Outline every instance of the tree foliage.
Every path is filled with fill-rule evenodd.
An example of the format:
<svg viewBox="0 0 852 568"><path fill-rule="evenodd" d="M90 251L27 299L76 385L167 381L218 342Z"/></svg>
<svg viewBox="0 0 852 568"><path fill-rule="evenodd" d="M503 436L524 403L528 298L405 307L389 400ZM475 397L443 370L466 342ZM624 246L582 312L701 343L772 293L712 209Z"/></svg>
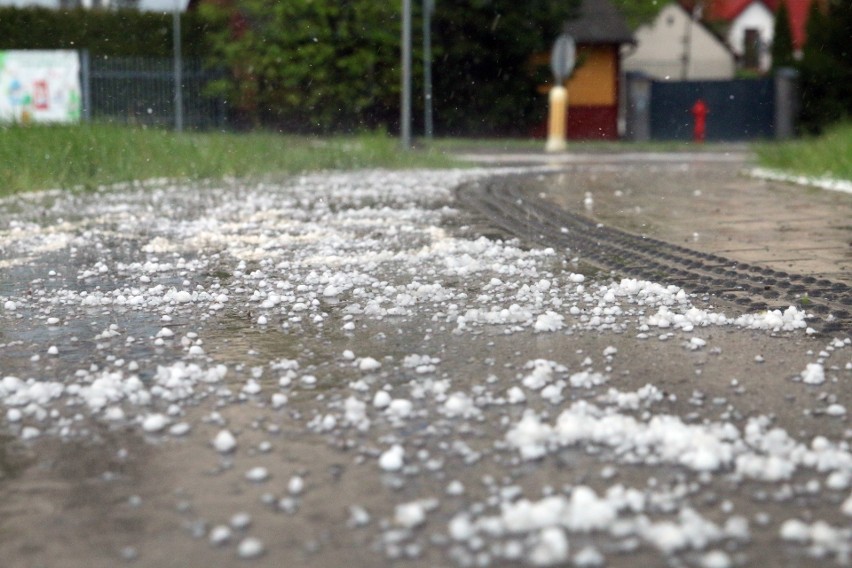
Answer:
<svg viewBox="0 0 852 568"><path fill-rule="evenodd" d="M397 128L400 82L400 3L369 0L287 0L243 0L235 9L207 5L203 12L218 32L211 36L214 55L232 69L232 76L217 85L254 122L273 122L289 130L336 131L369 128ZM577 0L456 0L452 2L437 0L432 29L435 127L438 134L495 134L527 132L546 108L546 100L535 91L542 78L542 71L529 64L534 53L547 52ZM414 92L419 94L421 85L421 2L414 1Z"/></svg>
<svg viewBox="0 0 852 568"><path fill-rule="evenodd" d="M210 35L213 57L227 66L233 72L217 86L253 122L271 123L290 130L340 131L358 127L374 128L386 121L396 103L399 91L399 9L396 3L364 1L334 2L327 0L244 0L233 10L204 4L202 13L217 31Z"/></svg>
<svg viewBox="0 0 852 568"><path fill-rule="evenodd" d="M794 63L793 42L787 5L785 1L781 0L775 16L773 39L771 52L772 56L772 63L774 68L791 67Z"/></svg>
<svg viewBox="0 0 852 568"><path fill-rule="evenodd" d="M44 8L25 8L5 7L0 9L0 49L88 49L92 55L101 56L168 57L172 56L172 15L168 13L140 12L135 10L125 9L115 11L75 9L63 10L52 10ZM206 48L204 38L210 25L193 13L182 14L182 42L184 54L188 56L201 56Z"/></svg>
<svg viewBox="0 0 852 568"><path fill-rule="evenodd" d="M546 99L536 88L550 79L549 65L545 57L535 64L532 59L534 55L549 52L565 21L574 15L577 3L554 0L458 0L438 3L434 24L434 38L436 53L434 68L435 88L436 129L441 133L474 135L527 134L535 124L544 120L547 109Z"/></svg>
<svg viewBox="0 0 852 568"><path fill-rule="evenodd" d="M826 126L852 117L852 44L848 41L852 34L852 4L847 0L829 0L826 13L821 9L819 1L812 4L807 29L807 41L800 64L802 101L801 123L804 129L811 132L819 132Z"/></svg>
<svg viewBox="0 0 852 568"><path fill-rule="evenodd" d="M619 9L624 16L630 26L634 30L643 24L650 23L665 4L659 0L613 0L613 2Z"/></svg>

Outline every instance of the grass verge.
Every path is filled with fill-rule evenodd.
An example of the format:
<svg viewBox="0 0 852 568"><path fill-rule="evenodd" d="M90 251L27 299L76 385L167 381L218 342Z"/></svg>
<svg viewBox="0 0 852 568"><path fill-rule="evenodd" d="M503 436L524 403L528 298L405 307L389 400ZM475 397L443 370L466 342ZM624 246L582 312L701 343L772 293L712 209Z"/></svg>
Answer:
<svg viewBox="0 0 852 568"><path fill-rule="evenodd" d="M804 138L788 142L759 144L754 147L761 165L765 167L790 173L819 177L826 177L844 180L852 180L852 123L844 123L828 130L823 136Z"/></svg>
<svg viewBox="0 0 852 568"><path fill-rule="evenodd" d="M438 149L400 152L398 140L382 135L319 138L290 136L267 133L176 133L164 130L100 125L19 127L0 127L0 195L49 188L93 188L103 184L150 178L214 178L300 172L330 169L432 167L446 167L458 164Z"/></svg>

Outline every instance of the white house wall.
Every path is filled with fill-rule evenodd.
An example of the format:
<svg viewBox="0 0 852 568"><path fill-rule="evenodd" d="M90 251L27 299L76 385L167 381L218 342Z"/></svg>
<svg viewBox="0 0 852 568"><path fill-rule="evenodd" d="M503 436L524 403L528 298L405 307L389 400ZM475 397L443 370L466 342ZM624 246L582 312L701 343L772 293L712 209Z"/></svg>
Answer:
<svg viewBox="0 0 852 568"><path fill-rule="evenodd" d="M685 10L674 4L668 4L662 8L652 24L642 26L634 33L637 44L635 50L623 59L623 70L628 71L640 71L659 79L672 80L721 80L733 78L735 71L735 61L733 55L722 43L702 25L693 21ZM688 53L689 61L687 76L683 77L683 58L686 45L684 40L688 34L690 38Z"/></svg>
<svg viewBox="0 0 852 568"><path fill-rule="evenodd" d="M770 54L770 49L774 36L774 15L763 2L755 0L732 21L726 38L729 45L736 55L741 57L745 52L745 34L747 29L756 29L761 39L762 45L760 67L765 70L771 65Z"/></svg>

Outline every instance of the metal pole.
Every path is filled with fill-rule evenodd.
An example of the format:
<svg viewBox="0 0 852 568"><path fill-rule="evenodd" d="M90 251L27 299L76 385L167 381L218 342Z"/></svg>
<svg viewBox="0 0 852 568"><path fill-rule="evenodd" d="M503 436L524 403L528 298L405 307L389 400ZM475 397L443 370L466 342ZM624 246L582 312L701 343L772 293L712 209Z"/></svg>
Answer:
<svg viewBox="0 0 852 568"><path fill-rule="evenodd" d="M403 0L402 9L402 35L401 39L402 45L402 74L401 105L401 142L403 149L407 150L411 148L411 0Z"/></svg>
<svg viewBox="0 0 852 568"><path fill-rule="evenodd" d="M432 94L432 74L431 65L432 61L431 46L431 15L434 9L434 0L423 0L423 45L424 71L424 133L427 140L433 139L433 117Z"/></svg>
<svg viewBox="0 0 852 568"><path fill-rule="evenodd" d="M82 108L81 117L83 122L90 122L92 117L91 100L91 87L92 83L90 54L88 49L84 49L80 51L81 71L81 104Z"/></svg>
<svg viewBox="0 0 852 568"><path fill-rule="evenodd" d="M173 14L173 34L174 68L174 80L175 128L177 132L182 132L184 127L183 105L182 96L182 68L181 45L181 29L179 0L175 0Z"/></svg>

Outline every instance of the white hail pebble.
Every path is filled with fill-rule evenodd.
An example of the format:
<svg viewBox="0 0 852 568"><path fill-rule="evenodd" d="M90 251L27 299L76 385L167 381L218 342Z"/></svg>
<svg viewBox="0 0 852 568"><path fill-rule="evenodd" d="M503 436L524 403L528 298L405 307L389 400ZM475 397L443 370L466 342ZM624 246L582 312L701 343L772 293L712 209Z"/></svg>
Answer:
<svg viewBox="0 0 852 568"><path fill-rule="evenodd" d="M231 529L225 525L217 525L210 530L209 537L209 542L215 546L220 546L226 544L231 539L232 533Z"/></svg>
<svg viewBox="0 0 852 568"><path fill-rule="evenodd" d="M395 512L394 519L397 525L410 529L416 527L424 523L426 519L426 513L423 503L418 500L413 502L400 504L395 507Z"/></svg>
<svg viewBox="0 0 852 568"><path fill-rule="evenodd" d="M55 356L59 354L59 352L58 348L54 345L53 345L48 348L47 353L49 355Z"/></svg>
<svg viewBox="0 0 852 568"><path fill-rule="evenodd" d="M605 558L597 549L592 546L587 546L574 555L573 560L574 565L580 568L603 566L605 563Z"/></svg>
<svg viewBox="0 0 852 568"><path fill-rule="evenodd" d="M173 297L174 300L179 303L188 303L192 301L192 295L188 291L182 290L174 294Z"/></svg>
<svg viewBox="0 0 852 568"><path fill-rule="evenodd" d="M407 418L412 413L413 407L413 403L406 399L393 399L387 407L385 412L392 418L399 419Z"/></svg>
<svg viewBox="0 0 852 568"><path fill-rule="evenodd" d="M841 507L841 512L848 516L852 516L852 493L843 503Z"/></svg>
<svg viewBox="0 0 852 568"><path fill-rule="evenodd" d="M162 414L156 413L147 415L143 420L142 425L143 430L150 433L158 432L164 429L168 425L169 421L167 417Z"/></svg>
<svg viewBox="0 0 852 568"><path fill-rule="evenodd" d="M780 526L779 534L782 539L787 541L803 543L808 541L810 537L810 527L805 523L798 519L789 519Z"/></svg>
<svg viewBox="0 0 852 568"><path fill-rule="evenodd" d="M370 523L370 516L368 511L362 507L357 505L352 505L349 509L350 516L346 524L351 527L363 527Z"/></svg>
<svg viewBox="0 0 852 568"><path fill-rule="evenodd" d="M265 467L259 466L253 468L246 472L245 477L247 480L258 483L263 482L269 479L269 472Z"/></svg>
<svg viewBox="0 0 852 568"><path fill-rule="evenodd" d="M188 354L194 356L202 356L206 353L205 352L201 346L197 345L192 345L189 349Z"/></svg>
<svg viewBox="0 0 852 568"><path fill-rule="evenodd" d="M552 311L547 311L547 312L538 316L534 324L534 331L539 332L553 332L561 330L564 325L564 318L563 316Z"/></svg>
<svg viewBox="0 0 852 568"><path fill-rule="evenodd" d="M174 336L174 333L170 328L164 327L160 329L156 335L156 337L163 338L170 338Z"/></svg>
<svg viewBox="0 0 852 568"><path fill-rule="evenodd" d="M185 422L181 422L171 426L169 429L169 433L173 436L179 437L188 434L191 429L191 425Z"/></svg>
<svg viewBox="0 0 852 568"><path fill-rule="evenodd" d="M844 416L846 413L846 408L839 404L832 404L826 408L826 414L832 416Z"/></svg>
<svg viewBox="0 0 852 568"><path fill-rule="evenodd" d="M238 547L238 557L246 559L257 558L263 554L265 549L263 544L259 539L252 537L247 537L241 541Z"/></svg>
<svg viewBox="0 0 852 568"><path fill-rule="evenodd" d="M236 448L237 443L235 438L231 432L227 430L221 430L215 437L212 442L212 444L216 451L220 453L228 453L232 451Z"/></svg>
<svg viewBox="0 0 852 568"><path fill-rule="evenodd" d="M543 529L539 532L537 541L530 554L530 559L533 564L539 566L550 566L564 563L568 559L569 547L569 542L563 530L559 527L551 526Z"/></svg>
<svg viewBox="0 0 852 568"><path fill-rule="evenodd" d="M701 557L700 564L702 568L729 568L731 565L731 560L728 554L720 550L715 550L707 553Z"/></svg>
<svg viewBox="0 0 852 568"><path fill-rule="evenodd" d="M250 514L246 512L240 512L235 514L230 518L229 523L232 528L238 530L244 530L250 526L252 522L252 518Z"/></svg>
<svg viewBox="0 0 852 568"><path fill-rule="evenodd" d="M473 399L464 393L457 392L451 394L444 403L443 409L445 414L450 417L455 417L459 416L466 417L478 416L480 413L479 409L475 406Z"/></svg>
<svg viewBox="0 0 852 568"><path fill-rule="evenodd" d="M288 492L292 495L296 495L301 494L304 490L305 484L304 480L301 476L295 475L290 478L288 485Z"/></svg>
<svg viewBox="0 0 852 568"><path fill-rule="evenodd" d="M586 278L583 274L575 273L573 273L569 275L568 279L573 283L580 283L584 282Z"/></svg>
<svg viewBox="0 0 852 568"><path fill-rule="evenodd" d="M4 303L4 309L8 311L14 311L18 308L15 302L11 300L9 300Z"/></svg>
<svg viewBox="0 0 852 568"><path fill-rule="evenodd" d="M507 391L507 399L510 404L518 404L526 402L526 395L520 387L514 386Z"/></svg>
<svg viewBox="0 0 852 568"><path fill-rule="evenodd" d="M824 366L818 363L809 363L804 371L802 371L800 375L804 383L815 385L821 384L825 381Z"/></svg>
<svg viewBox="0 0 852 568"><path fill-rule="evenodd" d="M376 370L381 367L381 363L375 359L371 357L366 357L359 360L358 367L361 371L367 372Z"/></svg>
<svg viewBox="0 0 852 568"><path fill-rule="evenodd" d="M382 470L391 472L398 471L403 467L404 461L404 448L400 445L396 444L381 454L379 458L379 466Z"/></svg>
<svg viewBox="0 0 852 568"><path fill-rule="evenodd" d="M268 321L267 317L264 315L262 315L258 317L257 321L258 325L263 326L267 325Z"/></svg>
<svg viewBox="0 0 852 568"><path fill-rule="evenodd" d="M121 407L113 406L106 409L104 413L104 418L108 421L121 421L125 419L125 414Z"/></svg>
<svg viewBox="0 0 852 568"><path fill-rule="evenodd" d="M285 394L281 393L274 393L271 398L271 404L274 409L278 409L282 407L287 404L288 398Z"/></svg>
<svg viewBox="0 0 852 568"><path fill-rule="evenodd" d="M383 390L378 390L373 399L373 403L374 407L379 408L384 408L390 405L392 398L388 392Z"/></svg>

